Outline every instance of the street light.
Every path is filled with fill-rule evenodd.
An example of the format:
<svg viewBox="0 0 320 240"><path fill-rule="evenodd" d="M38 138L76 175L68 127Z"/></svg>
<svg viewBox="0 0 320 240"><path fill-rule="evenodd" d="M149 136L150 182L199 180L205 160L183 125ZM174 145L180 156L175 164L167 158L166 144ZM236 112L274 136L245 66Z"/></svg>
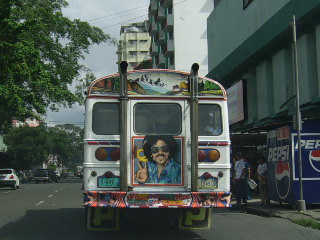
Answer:
<svg viewBox="0 0 320 240"><path fill-rule="evenodd" d="M297 202L297 209L300 211L305 211L306 209L305 200L303 200L303 194L302 173L302 167L301 146L301 136L300 134L302 125L301 120L300 104L299 89L298 67L297 60L298 60L297 56L297 52L296 31L296 24L295 15L293 15L293 22L292 26L293 30L293 47L294 59L293 57L294 63L294 73L296 92L296 122L297 139L298 149L299 174L300 198Z"/></svg>

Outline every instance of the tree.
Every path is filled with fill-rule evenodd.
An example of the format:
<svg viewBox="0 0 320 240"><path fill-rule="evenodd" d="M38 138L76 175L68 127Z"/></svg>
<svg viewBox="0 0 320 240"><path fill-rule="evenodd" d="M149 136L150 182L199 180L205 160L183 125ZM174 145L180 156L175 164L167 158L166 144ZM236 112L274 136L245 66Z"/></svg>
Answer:
<svg viewBox="0 0 320 240"><path fill-rule="evenodd" d="M7 154L11 159L11 167L18 169L27 169L41 164L46 161L50 155L58 156L58 161L66 166L70 166L73 167L83 162L83 145L82 141L83 137L83 130L79 127L68 124L64 125L59 125L55 127L46 127L44 124L37 127L30 127L26 126L17 128L12 128L4 137L4 142L7 146Z"/></svg>
<svg viewBox="0 0 320 240"><path fill-rule="evenodd" d="M7 154L11 159L11 167L18 169L29 169L33 165L38 165L45 161L48 157L50 153L49 141L47 132L45 126L41 125L38 127L28 127L28 126L16 128L12 128L9 133L4 136L4 142L7 146Z"/></svg>
<svg viewBox="0 0 320 240"><path fill-rule="evenodd" d="M80 100L80 96L67 89L73 82L79 86L88 79L92 79L92 73L79 61L84 58L84 54L89 52L89 46L103 42L115 43L112 39L100 29L78 19L71 20L63 16L62 9L69 4L64 0L0 0L0 103L0 130L10 125L13 119L24 121L27 118L39 118L46 113L47 106L56 111L58 106L69 106Z"/></svg>

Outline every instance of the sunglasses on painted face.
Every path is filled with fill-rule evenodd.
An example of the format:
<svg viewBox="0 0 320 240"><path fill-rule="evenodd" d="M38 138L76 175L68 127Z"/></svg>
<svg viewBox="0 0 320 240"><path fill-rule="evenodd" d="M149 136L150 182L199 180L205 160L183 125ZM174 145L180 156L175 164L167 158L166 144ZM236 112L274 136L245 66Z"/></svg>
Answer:
<svg viewBox="0 0 320 240"><path fill-rule="evenodd" d="M166 145L162 146L159 147L153 146L151 147L151 151L153 154L159 152L161 149L163 153L164 152L168 152L169 150L168 146Z"/></svg>

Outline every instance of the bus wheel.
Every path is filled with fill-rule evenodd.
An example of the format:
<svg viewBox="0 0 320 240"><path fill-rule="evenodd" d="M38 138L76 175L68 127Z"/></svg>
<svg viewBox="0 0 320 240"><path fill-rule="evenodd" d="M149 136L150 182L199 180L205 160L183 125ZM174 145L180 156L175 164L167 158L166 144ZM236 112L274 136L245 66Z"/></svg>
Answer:
<svg viewBox="0 0 320 240"><path fill-rule="evenodd" d="M210 208L192 208L190 209L183 209L183 211L181 211L181 214L179 222L179 228L182 229L209 229L211 226L211 215L212 209Z"/></svg>
<svg viewBox="0 0 320 240"><path fill-rule="evenodd" d="M98 207L86 207L86 225L88 230L97 231L114 231L119 230L119 209L117 208L112 208L106 207L102 208Z"/></svg>

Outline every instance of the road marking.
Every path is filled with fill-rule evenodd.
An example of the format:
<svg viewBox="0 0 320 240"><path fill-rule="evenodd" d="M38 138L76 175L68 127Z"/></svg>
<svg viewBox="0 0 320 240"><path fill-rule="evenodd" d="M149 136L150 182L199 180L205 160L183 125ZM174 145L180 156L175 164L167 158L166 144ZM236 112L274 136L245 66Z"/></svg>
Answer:
<svg viewBox="0 0 320 240"><path fill-rule="evenodd" d="M10 193L8 192L4 192L4 194Z"/></svg>
<svg viewBox="0 0 320 240"><path fill-rule="evenodd" d="M50 198L54 195L50 195L48 197Z"/></svg>
<svg viewBox="0 0 320 240"><path fill-rule="evenodd" d="M38 206L43 203L44 203L44 201L40 201L40 202L36 204Z"/></svg>
<svg viewBox="0 0 320 240"><path fill-rule="evenodd" d="M54 191L57 193L59 190Z"/></svg>

